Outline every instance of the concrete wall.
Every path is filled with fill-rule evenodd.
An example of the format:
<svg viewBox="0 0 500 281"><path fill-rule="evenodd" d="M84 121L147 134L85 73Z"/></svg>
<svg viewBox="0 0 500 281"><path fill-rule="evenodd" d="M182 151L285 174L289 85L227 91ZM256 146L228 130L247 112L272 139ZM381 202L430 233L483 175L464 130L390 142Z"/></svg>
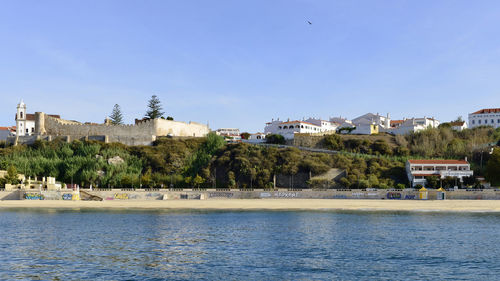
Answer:
<svg viewBox="0 0 500 281"><path fill-rule="evenodd" d="M259 190L250 191L230 190L221 191L213 189L198 191L194 190L172 191L164 190L148 191L144 190L138 191L131 191L115 189L114 190L98 191L93 191L85 190L85 192L99 197L106 201L111 200L134 200L138 201L157 200L210 200L233 199L279 199L288 198L292 199L296 198L309 199L362 199L413 200L418 198L418 191L414 189L396 190L311 190L296 191L283 189L273 191ZM73 200L74 194L72 190L52 191L20 190L10 192L0 191L0 200L18 200L26 197L33 200L64 200ZM500 200L500 190L493 190L471 191L459 190L461 191L446 191L446 199L451 200ZM431 201L437 198L437 190L429 190L428 197Z"/></svg>

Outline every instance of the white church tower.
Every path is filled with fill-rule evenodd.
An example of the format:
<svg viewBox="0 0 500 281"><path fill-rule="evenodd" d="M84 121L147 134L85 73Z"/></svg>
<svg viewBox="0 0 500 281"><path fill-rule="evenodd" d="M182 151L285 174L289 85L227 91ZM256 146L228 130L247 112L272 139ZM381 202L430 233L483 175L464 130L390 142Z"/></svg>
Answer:
<svg viewBox="0 0 500 281"><path fill-rule="evenodd" d="M25 104L22 99L18 105L17 104L16 123L16 136L29 136L34 134L35 129L35 125L34 114L28 114L26 110L26 104Z"/></svg>
<svg viewBox="0 0 500 281"><path fill-rule="evenodd" d="M22 99L19 104L17 106L16 125L16 132L17 136L22 136L26 135L26 106Z"/></svg>

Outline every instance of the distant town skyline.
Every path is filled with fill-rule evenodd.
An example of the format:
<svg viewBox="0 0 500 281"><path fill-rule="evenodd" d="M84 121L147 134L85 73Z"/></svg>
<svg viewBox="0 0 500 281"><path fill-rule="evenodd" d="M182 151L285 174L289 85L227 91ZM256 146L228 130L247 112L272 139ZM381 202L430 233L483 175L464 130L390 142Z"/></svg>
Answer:
<svg viewBox="0 0 500 281"><path fill-rule="evenodd" d="M0 13L0 115L0 126L15 125L16 106L23 98L29 113L40 111L83 122L102 122L111 112L115 103L121 106L126 124L144 116L148 100L154 94L160 98L166 115L174 116L175 120L208 123L212 129L236 127L243 131L262 132L266 122L276 119L344 116L354 118L368 112L392 115L393 119L428 116L446 122L484 108L500 107L500 18L500 3L493 1L472 2L468 1L246 1L112 1L64 1L4 1Z"/></svg>

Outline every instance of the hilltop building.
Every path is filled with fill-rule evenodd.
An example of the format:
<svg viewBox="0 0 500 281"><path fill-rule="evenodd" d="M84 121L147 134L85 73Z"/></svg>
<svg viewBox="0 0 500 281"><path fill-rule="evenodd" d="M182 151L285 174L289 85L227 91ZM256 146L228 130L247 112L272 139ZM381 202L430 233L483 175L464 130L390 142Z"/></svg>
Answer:
<svg viewBox="0 0 500 281"><path fill-rule="evenodd" d="M387 116L382 116L378 114L368 113L351 120L356 128L351 134L376 134L384 131L390 128L390 117L388 113Z"/></svg>
<svg viewBox="0 0 500 281"><path fill-rule="evenodd" d="M328 121L314 118L310 118L302 121L297 120L293 121L289 120L285 122L278 120L273 120L267 123L266 124L264 131L265 134L277 134L281 135L286 139L293 139L295 134L299 133L312 134L330 134L335 132L339 125L338 123Z"/></svg>
<svg viewBox="0 0 500 281"><path fill-rule="evenodd" d="M235 140L240 140L241 138L240 130L237 128L220 128L215 131L216 134L224 137L225 138L229 138Z"/></svg>
<svg viewBox="0 0 500 281"><path fill-rule="evenodd" d="M26 110L26 104L25 104L22 99L21 101L17 106L17 111L15 119L16 123L16 129L17 127L16 134L18 136L30 136L34 134L35 130L35 114L28 114ZM60 118L60 116L58 115L47 115L56 118Z"/></svg>
<svg viewBox="0 0 500 281"><path fill-rule="evenodd" d="M424 117L422 118L414 118L399 120L394 120L394 122L391 121L390 128L383 130L386 132L391 133L397 135L402 135L420 131L429 128L437 128L440 123L437 119Z"/></svg>
<svg viewBox="0 0 500 281"><path fill-rule="evenodd" d="M408 160L406 164L406 169L407 175L412 187L414 187L419 184L425 186L427 182L426 178L430 176L436 176L441 179L448 177L456 178L461 183L463 182L463 178L466 177L473 176L473 172L470 168L470 165L466 159L464 160Z"/></svg>
<svg viewBox="0 0 500 281"><path fill-rule="evenodd" d="M14 126L10 127L0 127L0 141L4 141L7 140L8 137L11 137L16 135L16 127Z"/></svg>
<svg viewBox="0 0 500 281"><path fill-rule="evenodd" d="M467 123L464 121L454 121L449 123L452 129L456 131L461 131L465 129L467 129Z"/></svg>
<svg viewBox="0 0 500 281"><path fill-rule="evenodd" d="M469 124L470 128L474 128L480 126L491 126L495 128L496 128L500 127L500 108L491 108L489 109L482 109L478 111L469 114Z"/></svg>
<svg viewBox="0 0 500 281"><path fill-rule="evenodd" d="M7 141L14 144L21 143L33 143L36 139L49 140L57 138L62 138L67 141L71 141L75 139L94 140L98 140L106 142L117 142L129 145L150 145L159 137L169 136L176 137L205 137L210 131L209 127L200 123L190 122L188 123L163 119L150 119L138 122L134 125L113 125L108 121L102 124L90 123L83 123L61 119L59 115L49 115L42 112L37 112L34 114L26 114L26 105L22 101L17 107L16 121L18 132L15 137L9 137Z"/></svg>

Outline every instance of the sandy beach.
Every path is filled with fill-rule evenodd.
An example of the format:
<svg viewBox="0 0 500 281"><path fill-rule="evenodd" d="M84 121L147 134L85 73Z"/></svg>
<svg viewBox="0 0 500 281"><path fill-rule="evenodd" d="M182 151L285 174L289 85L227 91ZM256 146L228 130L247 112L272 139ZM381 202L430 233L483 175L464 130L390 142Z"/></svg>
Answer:
<svg viewBox="0 0 500 281"><path fill-rule="evenodd" d="M500 200L446 200L442 201L434 200L425 201L413 200L360 200L338 199L272 199L268 200L258 199L226 199L224 200L181 200L149 201L116 200L110 201L87 201L39 200L12 200L0 201L0 209L19 208L74 209L97 209L150 210L186 210L190 209L199 210L356 210L379 211L436 211L459 212L500 212Z"/></svg>

